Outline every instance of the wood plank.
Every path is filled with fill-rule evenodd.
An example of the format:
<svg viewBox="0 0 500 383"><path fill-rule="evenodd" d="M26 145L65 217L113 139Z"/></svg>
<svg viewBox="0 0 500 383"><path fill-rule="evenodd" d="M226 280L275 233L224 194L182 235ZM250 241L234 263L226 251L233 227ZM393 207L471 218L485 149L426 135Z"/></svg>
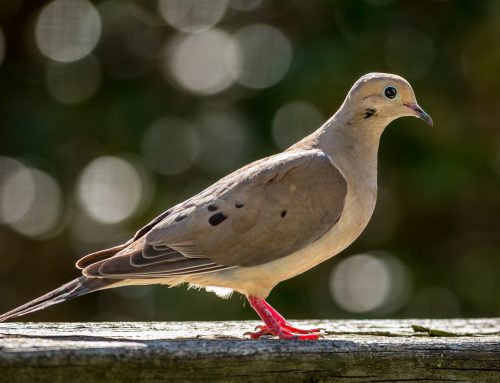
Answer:
<svg viewBox="0 0 500 383"><path fill-rule="evenodd" d="M414 320L330 320L296 321L301 327L322 327L326 329L324 338L318 341L282 341L275 339L248 340L242 337L243 333L254 328L259 322L133 322L71 323L0 323L0 382L175 382L250 381L254 382L291 381L379 382L386 381L500 382L500 318L488 319Z"/></svg>

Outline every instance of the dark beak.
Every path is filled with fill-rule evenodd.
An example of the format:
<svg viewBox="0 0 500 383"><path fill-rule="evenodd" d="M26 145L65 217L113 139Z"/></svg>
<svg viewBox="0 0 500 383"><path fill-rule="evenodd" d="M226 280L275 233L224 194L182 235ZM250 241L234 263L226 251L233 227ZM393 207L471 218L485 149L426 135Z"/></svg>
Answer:
<svg viewBox="0 0 500 383"><path fill-rule="evenodd" d="M433 125L433 121L429 114L428 114L417 104L405 104L405 106L412 110L413 114L425 122L430 126L432 127Z"/></svg>

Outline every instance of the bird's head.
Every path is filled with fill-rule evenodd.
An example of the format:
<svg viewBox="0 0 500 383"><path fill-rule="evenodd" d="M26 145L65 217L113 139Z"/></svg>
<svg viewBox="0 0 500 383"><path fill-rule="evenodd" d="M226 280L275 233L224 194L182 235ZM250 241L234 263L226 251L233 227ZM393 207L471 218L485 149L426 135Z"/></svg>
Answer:
<svg viewBox="0 0 500 383"><path fill-rule="evenodd" d="M357 114L356 119L371 121L378 120L388 122L403 116L413 116L421 119L431 126L433 125L432 119L417 103L414 92L410 84L403 78L397 75L382 73L370 73L363 76L354 84L349 93L345 102L346 106L351 110L355 110Z"/></svg>

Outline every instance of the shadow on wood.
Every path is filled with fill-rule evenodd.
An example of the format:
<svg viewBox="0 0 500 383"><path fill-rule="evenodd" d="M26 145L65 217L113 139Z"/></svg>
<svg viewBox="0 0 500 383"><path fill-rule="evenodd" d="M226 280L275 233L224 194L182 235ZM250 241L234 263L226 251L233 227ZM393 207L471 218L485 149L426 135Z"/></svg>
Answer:
<svg viewBox="0 0 500 383"><path fill-rule="evenodd" d="M253 329L257 322L165 322L43 323L0 323L0 382L128 382L267 381L330 381L347 382L420 381L500 382L500 319L482 319L466 320L447 320L305 321L295 322L304 327L322 327L326 329L324 338L318 341L282 341L274 339L246 340L240 334Z"/></svg>

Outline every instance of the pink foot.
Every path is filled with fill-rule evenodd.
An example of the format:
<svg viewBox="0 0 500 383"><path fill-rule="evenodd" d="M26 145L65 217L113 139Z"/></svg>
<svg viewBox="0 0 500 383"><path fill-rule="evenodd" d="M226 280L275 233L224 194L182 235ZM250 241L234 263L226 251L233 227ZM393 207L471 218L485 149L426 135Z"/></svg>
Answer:
<svg viewBox="0 0 500 383"><path fill-rule="evenodd" d="M321 333L323 329L319 328L308 329L304 329L298 328L294 326L287 322L285 323L280 325L281 328L289 331L296 334L306 334L317 333ZM269 329L267 325L261 325L257 326L258 331L263 331L269 333Z"/></svg>
<svg viewBox="0 0 500 383"><path fill-rule="evenodd" d="M270 313L278 322L281 326L286 328L288 330L295 333L302 334L319 333L325 329L320 328L310 329L301 329L294 326L287 322L285 318L280 314L268 303L264 300L262 300L267 309ZM258 326L261 327L266 327L264 326Z"/></svg>
<svg viewBox="0 0 500 383"><path fill-rule="evenodd" d="M248 332L243 335L249 335L251 339L256 339L264 335L272 335L285 340L316 340L322 337L320 333L321 329L300 329L290 324L273 308L263 299L251 296L246 297L250 304L261 318L265 324L257 327L260 331L252 332Z"/></svg>
<svg viewBox="0 0 500 383"><path fill-rule="evenodd" d="M310 333L310 334L291 332L284 329L280 331L275 333L267 328L266 326L261 326L266 328L255 332L247 332L243 334L248 336L252 339L257 339L261 337L261 336L270 335L276 336L280 339L287 340L318 340L322 335L318 333Z"/></svg>

